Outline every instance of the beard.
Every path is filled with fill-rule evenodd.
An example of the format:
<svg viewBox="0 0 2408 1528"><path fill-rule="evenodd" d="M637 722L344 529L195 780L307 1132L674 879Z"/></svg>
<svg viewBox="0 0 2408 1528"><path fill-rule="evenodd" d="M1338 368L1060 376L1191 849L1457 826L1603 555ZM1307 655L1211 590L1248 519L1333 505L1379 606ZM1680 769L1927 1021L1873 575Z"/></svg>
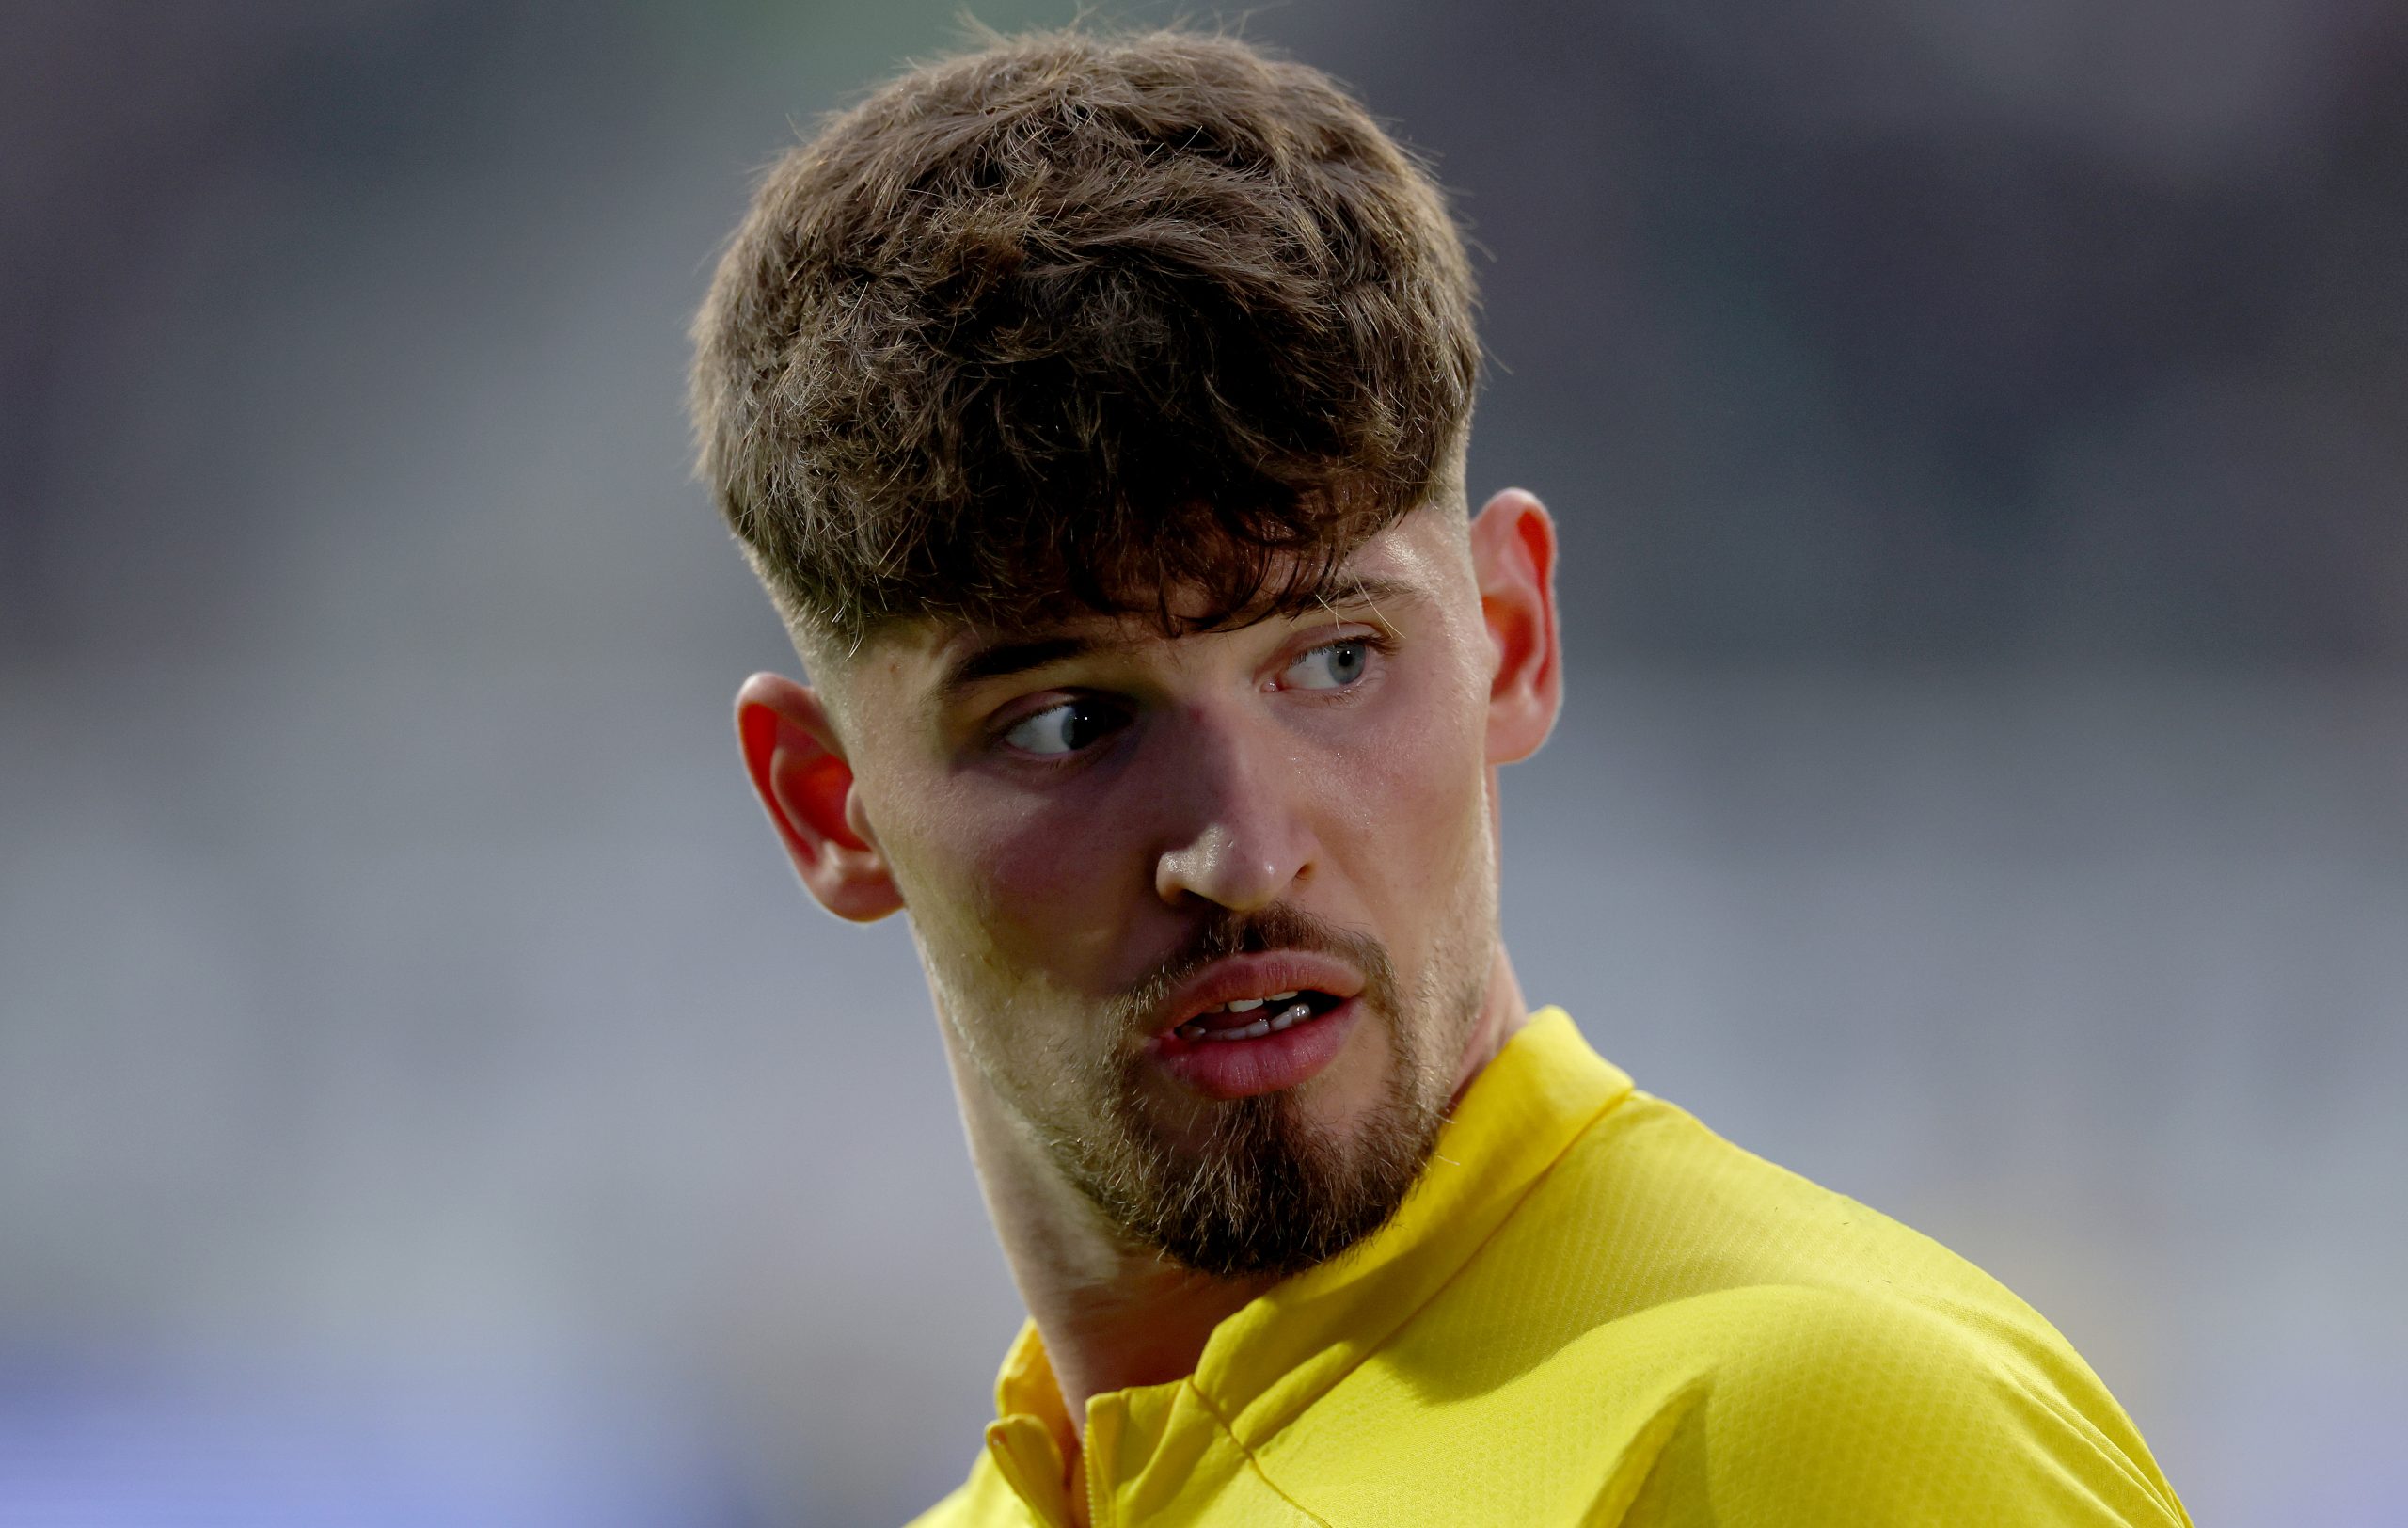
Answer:
<svg viewBox="0 0 2408 1528"><path fill-rule="evenodd" d="M1342 1134L1312 1120L1290 1090L1212 1104L1199 1131L1173 1132L1162 1120L1160 1100L1147 1091L1145 1059L1133 1054L1088 1074L1078 1090L1097 1104L1084 1129L1032 1121L1057 1168L1124 1236L1211 1277L1289 1276L1338 1256L1386 1224L1418 1179L1447 1116L1455 1047L1437 1044L1442 1036L1461 1041L1476 1018L1482 987L1461 994L1418 993L1414 1012L1402 1009L1393 964L1380 943L1291 909L1273 907L1253 915L1226 915L1122 1000L1124 1033L1140 1033L1175 988L1203 966L1227 955L1305 948L1351 961L1367 980L1356 999L1386 1025L1389 1053L1382 1092L1367 1114ZM1454 1012L1433 1014L1450 997Z"/></svg>

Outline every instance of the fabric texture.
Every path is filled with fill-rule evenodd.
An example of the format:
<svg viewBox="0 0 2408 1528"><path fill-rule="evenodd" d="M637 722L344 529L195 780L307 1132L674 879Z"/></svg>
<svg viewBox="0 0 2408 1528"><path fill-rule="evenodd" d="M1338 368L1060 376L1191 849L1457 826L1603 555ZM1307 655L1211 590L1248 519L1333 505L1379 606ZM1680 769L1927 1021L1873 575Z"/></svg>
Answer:
<svg viewBox="0 0 2408 1528"><path fill-rule="evenodd" d="M1445 1525L1494 1528L2189 1527L2188 1518L2125 1412L2061 1335L1999 1283L1927 1237L1731 1145L1596 1056L1560 1009L1537 1012L1465 1091L1422 1180L1388 1225L1345 1256L1281 1283L1217 1327L1189 1379L1095 1396L1086 1409L1079 1482L1066 1481L1063 1406L1033 1326L1015 1342L998 1381L998 1416L968 1480L912 1528L1051 1528L1070 1522L1069 1489L1080 1488L1095 1528Z"/></svg>

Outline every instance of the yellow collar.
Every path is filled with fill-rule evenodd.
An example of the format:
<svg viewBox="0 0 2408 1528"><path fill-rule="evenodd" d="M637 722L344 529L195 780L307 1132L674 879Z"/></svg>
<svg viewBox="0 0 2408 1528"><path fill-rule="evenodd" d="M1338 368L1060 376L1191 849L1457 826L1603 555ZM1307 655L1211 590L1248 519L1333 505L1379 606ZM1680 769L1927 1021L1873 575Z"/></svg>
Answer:
<svg viewBox="0 0 2408 1528"><path fill-rule="evenodd" d="M1228 1317L1212 1332L1192 1379L1093 1396L1087 1409L1090 1434L1109 1433L1142 1457L1180 1409L1180 1392L1191 1390L1248 1451L1259 1447L1380 1346L1466 1263L1573 1140L1631 1090L1631 1079L1592 1052L1562 1009L1540 1009L1474 1080L1443 1129L1422 1177L1389 1223L1348 1253L1284 1281ZM1033 1443L1032 1425L1049 1441L1070 1432L1042 1341L1030 1322L1013 1344L997 1380L998 1422L989 1429L1002 1463L1002 1444L1014 1436Z"/></svg>

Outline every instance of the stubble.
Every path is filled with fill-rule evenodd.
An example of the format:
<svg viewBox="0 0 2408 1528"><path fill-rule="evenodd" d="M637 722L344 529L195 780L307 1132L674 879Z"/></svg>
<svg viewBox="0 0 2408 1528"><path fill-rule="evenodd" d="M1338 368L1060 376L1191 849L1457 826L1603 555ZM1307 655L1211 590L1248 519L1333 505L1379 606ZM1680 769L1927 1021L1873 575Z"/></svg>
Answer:
<svg viewBox="0 0 2408 1528"><path fill-rule="evenodd" d="M1162 1117L1160 1098L1147 1087L1149 1063L1141 1053L1117 1057L1091 1070L1075 1090L1095 1102L1083 1129L1032 1121L1058 1169L1127 1239L1212 1277L1288 1276L1327 1261L1370 1235L1393 1215L1421 1173L1446 1117L1450 1073L1442 1041L1467 1031L1472 1015L1430 1011L1462 1006L1461 995L1401 991L1392 962L1381 943L1291 908L1221 917L1120 1001L1126 1033L1142 1033L1171 991L1204 965L1230 955L1279 949L1322 951L1352 963L1367 979L1356 1000L1386 1035L1388 1054L1379 1098L1342 1133L1310 1118L1291 1090L1209 1105L1200 1130L1174 1131Z"/></svg>

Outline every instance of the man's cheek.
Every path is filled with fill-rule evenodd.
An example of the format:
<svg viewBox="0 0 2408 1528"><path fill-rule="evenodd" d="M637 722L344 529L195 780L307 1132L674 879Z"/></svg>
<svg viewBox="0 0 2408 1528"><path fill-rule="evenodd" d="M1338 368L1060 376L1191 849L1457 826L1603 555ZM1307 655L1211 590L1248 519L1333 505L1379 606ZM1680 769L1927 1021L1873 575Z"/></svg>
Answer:
<svg viewBox="0 0 2408 1528"><path fill-rule="evenodd" d="M1009 917L1015 908L1050 908L1066 905L1092 892L1101 869L1095 851L1098 823L1064 819L1063 814L1042 810L1022 809L990 817L981 825L971 856L972 869L992 901L994 912Z"/></svg>
<svg viewBox="0 0 2408 1528"><path fill-rule="evenodd" d="M1050 971L1083 986L1091 968L1112 964L1114 936L1131 891L1125 867L1115 864L1095 822L1064 823L1044 812L1027 812L988 829L964 861L972 883L963 891L978 924L1005 958L1031 971Z"/></svg>
<svg viewBox="0 0 2408 1528"><path fill-rule="evenodd" d="M1355 819L1360 833L1383 846L1382 857L1397 873L1413 878L1450 879L1464 851L1466 826L1484 806L1480 732L1450 714L1434 718L1418 711L1382 731L1355 758Z"/></svg>

